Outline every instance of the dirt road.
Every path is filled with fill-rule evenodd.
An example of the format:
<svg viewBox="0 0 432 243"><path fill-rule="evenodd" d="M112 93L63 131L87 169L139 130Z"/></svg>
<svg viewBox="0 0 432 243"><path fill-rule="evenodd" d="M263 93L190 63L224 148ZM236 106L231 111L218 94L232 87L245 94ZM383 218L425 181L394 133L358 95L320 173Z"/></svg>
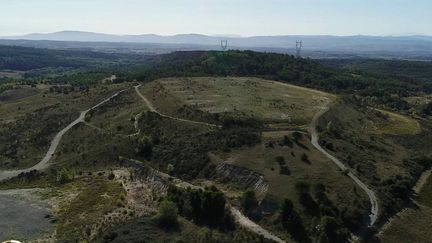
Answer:
<svg viewBox="0 0 432 243"><path fill-rule="evenodd" d="M34 170L41 170L45 169L49 166L48 163L54 154L64 134L68 132L72 128L76 125L84 121L86 114L90 111L100 106L109 101L128 89L123 90L119 91L114 94L96 105L87 110L81 112L78 118L71 123L66 127L56 134L52 140L49 148L46 154L41 161L32 167L26 169L7 171L0 171L0 181L8 179L16 176L21 173L28 172Z"/></svg>
<svg viewBox="0 0 432 243"><path fill-rule="evenodd" d="M311 142L315 148L321 152L332 161L343 171L348 171L347 175L364 191L365 191L368 196L370 200L371 205L369 226L373 226L377 220L379 211L378 202L374 192L370 189L356 176L338 159L327 152L319 143L319 135L316 129L318 122L319 118L326 113L329 109L328 105L327 108L318 112L314 117L311 123L309 128L311 135Z"/></svg>
<svg viewBox="0 0 432 243"><path fill-rule="evenodd" d="M152 104L139 90L139 87L142 85L138 85L134 87L136 92L146 104L150 110L152 112L156 113L161 116L167 118L179 121L185 122L202 125L213 127L218 127L218 128L222 127L214 124L213 124L202 122L194 121L180 118L174 117L167 115L161 113L156 110Z"/></svg>

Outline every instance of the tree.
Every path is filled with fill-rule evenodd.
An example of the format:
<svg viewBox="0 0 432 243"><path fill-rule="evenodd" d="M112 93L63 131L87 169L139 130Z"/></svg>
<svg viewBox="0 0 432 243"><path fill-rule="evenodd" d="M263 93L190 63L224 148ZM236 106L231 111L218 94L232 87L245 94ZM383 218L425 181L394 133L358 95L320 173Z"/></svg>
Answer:
<svg viewBox="0 0 432 243"><path fill-rule="evenodd" d="M173 175L173 173L175 169L174 165L173 165L169 163L167 166L167 171L169 175Z"/></svg>
<svg viewBox="0 0 432 243"><path fill-rule="evenodd" d="M290 138L288 137L290 136L285 135L284 138L283 143L284 145L292 148L293 146L293 144Z"/></svg>
<svg viewBox="0 0 432 243"><path fill-rule="evenodd" d="M57 172L57 179L56 177L57 182L61 184L65 184L73 180L75 176L75 173L72 171L67 170L69 169L63 168Z"/></svg>
<svg viewBox="0 0 432 243"><path fill-rule="evenodd" d="M294 133L292 134L295 141L296 142L297 142L303 138L303 136L300 132L294 131L296 132L292 132Z"/></svg>
<svg viewBox="0 0 432 243"><path fill-rule="evenodd" d="M207 221L210 226L218 226L222 225L225 215L225 208L226 200L224 194L216 189L217 188L213 187L208 190L204 190L202 197L202 205L203 219Z"/></svg>
<svg viewBox="0 0 432 243"><path fill-rule="evenodd" d="M339 228L339 226L335 218L327 216L325 216L321 218L320 227L320 232L321 230L320 237L320 242L338 242L342 239L341 238L338 228Z"/></svg>
<svg viewBox="0 0 432 243"><path fill-rule="evenodd" d="M306 182L297 182L295 185L295 189L296 191L299 195L305 193L309 193L310 189L310 184Z"/></svg>
<svg viewBox="0 0 432 243"><path fill-rule="evenodd" d="M147 157L151 156L153 148L153 143L151 137L145 135L138 139L138 151L142 156Z"/></svg>
<svg viewBox="0 0 432 243"><path fill-rule="evenodd" d="M178 210L177 206L174 202L167 200L165 200L161 202L159 206L157 216L156 214L155 219L159 224L160 225L164 227L177 227L178 225Z"/></svg>
<svg viewBox="0 0 432 243"><path fill-rule="evenodd" d="M286 161L285 163L285 158L282 156L276 156L275 161L276 159L276 162L280 165L285 165Z"/></svg>
<svg viewBox="0 0 432 243"><path fill-rule="evenodd" d="M305 153L304 152L301 156L301 160L306 163L310 163L310 161L307 154Z"/></svg>
<svg viewBox="0 0 432 243"><path fill-rule="evenodd" d="M310 184L303 182L299 182L295 184L295 189L299 197L298 199L300 204L304 207L306 213L311 214L309 215L317 216L319 213L319 209L317 204L314 200L310 194Z"/></svg>
<svg viewBox="0 0 432 243"><path fill-rule="evenodd" d="M258 201L256 197L255 191L251 190L247 190L249 191L244 192L242 196L241 202L241 206L244 211L244 212L248 213L249 212L253 209L258 206Z"/></svg>
<svg viewBox="0 0 432 243"><path fill-rule="evenodd" d="M299 242L308 242L310 241L308 237L302 221L299 215L294 209L293 203L289 199L285 199L281 206L280 214L280 218L281 222L284 227L293 238L295 240Z"/></svg>
<svg viewBox="0 0 432 243"><path fill-rule="evenodd" d="M285 199L283 203L282 202L280 217L282 223L284 224L288 221L291 216L293 212L293 204L291 200L287 199Z"/></svg>
<svg viewBox="0 0 432 243"><path fill-rule="evenodd" d="M324 232L321 232L319 235L318 239L318 243L331 243L327 236Z"/></svg>
<svg viewBox="0 0 432 243"><path fill-rule="evenodd" d="M423 106L422 109L422 113L426 115L430 115L428 116L432 115L432 102L429 102L429 103Z"/></svg>
<svg viewBox="0 0 432 243"><path fill-rule="evenodd" d="M334 127L332 121L330 121L327 123L326 130L329 134L332 134L334 131Z"/></svg>

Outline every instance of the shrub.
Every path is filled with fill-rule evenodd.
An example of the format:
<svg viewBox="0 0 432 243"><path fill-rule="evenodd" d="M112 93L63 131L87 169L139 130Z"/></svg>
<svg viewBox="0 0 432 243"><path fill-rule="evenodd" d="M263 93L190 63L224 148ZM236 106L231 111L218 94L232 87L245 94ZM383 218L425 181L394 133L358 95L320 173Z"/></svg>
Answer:
<svg viewBox="0 0 432 243"><path fill-rule="evenodd" d="M178 210L177 206L174 202L166 200L165 200L161 202L159 206L157 215L154 218L158 223L160 226L172 228L173 227L177 227L178 225Z"/></svg>
<svg viewBox="0 0 432 243"><path fill-rule="evenodd" d="M301 157L301 160L306 163L310 163L310 161L307 154L303 153Z"/></svg>
<svg viewBox="0 0 432 243"><path fill-rule="evenodd" d="M241 199L241 206L244 211L244 212L248 213L249 212L253 209L258 206L258 201L256 197L255 191L251 190L247 190L249 191L244 192Z"/></svg>
<svg viewBox="0 0 432 243"><path fill-rule="evenodd" d="M290 138L288 138L290 137L285 135L283 141L283 143L284 145L292 148L293 146L293 144Z"/></svg>
<svg viewBox="0 0 432 243"><path fill-rule="evenodd" d="M297 132L293 132L293 134L292 134L295 141L297 142L303 138L303 137L302 133L295 131Z"/></svg>
<svg viewBox="0 0 432 243"><path fill-rule="evenodd" d="M283 156L278 156L275 158L277 163L280 165L285 165L286 164L285 159Z"/></svg>
<svg viewBox="0 0 432 243"><path fill-rule="evenodd" d="M279 171L281 175L291 175L291 173L290 169L286 166L281 166L280 169L280 171Z"/></svg>
<svg viewBox="0 0 432 243"><path fill-rule="evenodd" d="M111 180L115 179L115 177L114 173L111 172L108 176L108 179Z"/></svg>
<svg viewBox="0 0 432 243"><path fill-rule="evenodd" d="M63 168L57 172L56 181L61 184L65 184L73 180L75 176L74 172L69 170L65 168Z"/></svg>
<svg viewBox="0 0 432 243"><path fill-rule="evenodd" d="M289 199L285 199L281 206L279 217L281 222L283 226L293 238L295 240L299 242L308 242L310 241L308 237L304 226L300 216L299 215L295 210L293 204Z"/></svg>
<svg viewBox="0 0 432 243"><path fill-rule="evenodd" d="M147 157L151 156L153 148L153 144L152 139L148 136L143 136L139 139L138 140L138 151L142 156Z"/></svg>

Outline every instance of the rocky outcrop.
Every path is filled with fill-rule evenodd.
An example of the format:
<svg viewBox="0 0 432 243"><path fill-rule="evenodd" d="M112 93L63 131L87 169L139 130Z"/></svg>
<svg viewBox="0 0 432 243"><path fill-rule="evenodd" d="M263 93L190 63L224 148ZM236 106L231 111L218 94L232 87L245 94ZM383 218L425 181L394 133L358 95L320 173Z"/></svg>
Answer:
<svg viewBox="0 0 432 243"><path fill-rule="evenodd" d="M267 180L260 174L249 169L229 164L225 163L220 163L216 168L216 173L218 177L225 181L228 181L244 188L249 188L261 193L266 193L268 189L269 185Z"/></svg>

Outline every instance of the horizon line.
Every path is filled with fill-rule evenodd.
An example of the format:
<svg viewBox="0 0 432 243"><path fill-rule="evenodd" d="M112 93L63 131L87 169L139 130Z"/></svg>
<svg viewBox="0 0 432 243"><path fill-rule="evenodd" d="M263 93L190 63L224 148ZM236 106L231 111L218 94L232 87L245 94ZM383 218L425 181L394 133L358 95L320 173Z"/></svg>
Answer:
<svg viewBox="0 0 432 243"><path fill-rule="evenodd" d="M194 33L195 32L187 33L167 34L145 33L125 34L115 33L97 32L93 31L73 30L58 30L60 31L46 32L32 32L20 34L6 35L0 35L0 38L20 37L24 37L30 35L46 35L59 33L72 32L80 33L97 34L109 35L122 37L127 36L136 36L153 35L161 37L171 37L183 35L197 35L210 37L233 38L240 38L263 37L271 37L294 36L310 36L308 37L316 36L321 37L325 36L336 37L354 37L358 36L373 37L416 37L414 36L432 37L432 35L425 34L421 33L393 34L383 34L379 35L373 34L351 34L347 35L331 34L272 34L252 35L230 34L216 34Z"/></svg>

